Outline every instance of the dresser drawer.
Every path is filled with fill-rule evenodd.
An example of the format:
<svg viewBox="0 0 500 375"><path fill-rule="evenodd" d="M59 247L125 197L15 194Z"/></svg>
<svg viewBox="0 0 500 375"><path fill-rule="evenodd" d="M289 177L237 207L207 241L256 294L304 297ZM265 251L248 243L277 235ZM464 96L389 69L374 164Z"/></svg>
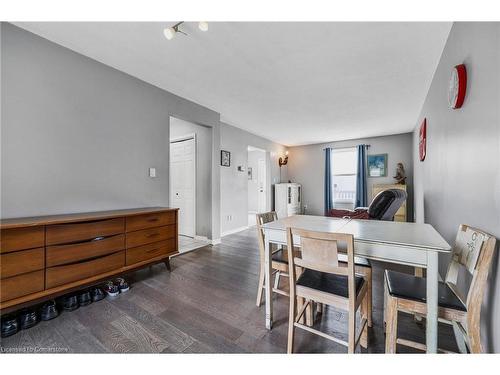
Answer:
<svg viewBox="0 0 500 375"><path fill-rule="evenodd" d="M136 216L131 216L126 218L126 230L127 232L150 228L154 227L163 226L175 223L176 217L176 211L170 211L168 212L162 212Z"/></svg>
<svg viewBox="0 0 500 375"><path fill-rule="evenodd" d="M102 273L119 269L125 265L125 251L121 251L110 255L95 259L78 263L46 268L46 288L50 288L98 275Z"/></svg>
<svg viewBox="0 0 500 375"><path fill-rule="evenodd" d="M41 226L39 227L31 227L7 229L1 230L0 237L0 253L3 253L32 248L43 247L45 240L45 228Z"/></svg>
<svg viewBox="0 0 500 375"><path fill-rule="evenodd" d="M44 270L37 271L15 276L1 280L0 285L0 302L6 301L44 290Z"/></svg>
<svg viewBox="0 0 500 375"><path fill-rule="evenodd" d="M173 238L168 240L157 242L129 249L126 250L126 265L132 265L136 263L160 256L165 255L165 256L170 255L176 253L176 242L175 238Z"/></svg>
<svg viewBox="0 0 500 375"><path fill-rule="evenodd" d="M28 250L14 252L0 255L0 277L2 279L30 272L44 269L45 253L44 248L37 248Z"/></svg>
<svg viewBox="0 0 500 375"><path fill-rule="evenodd" d="M175 229L175 225L168 225L154 228L146 229L138 231L126 233L126 244L127 248L135 247L172 238L175 238L176 233Z"/></svg>
<svg viewBox="0 0 500 375"><path fill-rule="evenodd" d="M110 254L125 249L125 234L119 234L117 235L97 240L93 240L67 245L56 245L48 246L46 252L46 265L49 267L66 264Z"/></svg>
<svg viewBox="0 0 500 375"><path fill-rule="evenodd" d="M119 234L124 232L125 220L124 218L117 218L115 219L75 223L68 224L50 225L46 227L46 245L66 244L80 241L93 239L99 237L105 237Z"/></svg>

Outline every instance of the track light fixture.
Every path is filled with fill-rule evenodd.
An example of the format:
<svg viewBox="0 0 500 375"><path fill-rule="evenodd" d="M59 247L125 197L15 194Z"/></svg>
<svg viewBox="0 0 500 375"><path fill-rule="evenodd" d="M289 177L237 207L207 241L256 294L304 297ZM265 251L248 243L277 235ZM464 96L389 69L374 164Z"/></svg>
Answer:
<svg viewBox="0 0 500 375"><path fill-rule="evenodd" d="M177 33L182 33L180 34L189 35L183 31L179 28L184 22L185 21L181 21L170 27L163 29L163 33L166 39L169 40L173 39ZM208 30L208 22L202 21L198 23L198 27L201 31L205 31L204 32Z"/></svg>
<svg viewBox="0 0 500 375"><path fill-rule="evenodd" d="M198 24L198 28L202 31L208 31L208 22L204 21L200 21Z"/></svg>

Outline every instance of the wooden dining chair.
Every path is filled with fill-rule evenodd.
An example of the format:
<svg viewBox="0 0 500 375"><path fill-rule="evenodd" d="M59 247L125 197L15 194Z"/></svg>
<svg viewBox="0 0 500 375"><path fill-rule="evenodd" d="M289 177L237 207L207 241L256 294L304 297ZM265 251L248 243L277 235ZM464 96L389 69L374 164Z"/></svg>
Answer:
<svg viewBox="0 0 500 375"><path fill-rule="evenodd" d="M478 229L465 225L460 225L452 252L452 256L444 282L439 282L438 293L438 320L452 325L460 352L466 353L468 348L471 353L482 353L480 334L480 317L481 307L496 243L496 238ZM408 346L422 350L426 350L426 345L408 340L404 340L397 337L397 320L399 311L425 316L427 310L426 301L426 284L425 279L411 275L385 270L385 293L386 309L384 313L386 324L386 353L395 353L397 344ZM472 277L466 298L459 290L457 286L459 278L468 272Z"/></svg>
<svg viewBox="0 0 500 375"><path fill-rule="evenodd" d="M358 343L363 347L367 348L368 332L368 284L365 278L355 273L354 254L354 241L353 236L348 234L317 232L293 228L287 228L287 243L289 266L290 300L289 311L289 324L287 352L292 354L293 350L295 328L300 328L348 347L348 353L354 353ZM312 308L315 302L348 311L348 341L332 336L307 325L302 324L301 320L307 308ZM338 242L345 243L347 252L347 263L339 262L337 247ZM296 257L291 250L294 246L294 236L300 237L301 258ZM361 318L359 334L356 334L356 313L361 308ZM306 301L301 307L297 309L297 298L302 298ZM297 279L296 275L296 267L300 267L302 272Z"/></svg>
<svg viewBox="0 0 500 375"><path fill-rule="evenodd" d="M264 271L265 262L264 258L265 254L265 235L262 226L264 224L277 220L277 214L273 211L264 213L256 214L256 225L258 237L260 260L260 269L258 289L256 305L260 306L262 302L262 293L266 286L265 283L265 269ZM288 277L288 252L281 247L277 247L272 253L272 266L274 278L274 284L272 288L272 292L285 296L289 296L288 292L282 289L279 289L280 279L282 277Z"/></svg>
<svg viewBox="0 0 500 375"><path fill-rule="evenodd" d="M262 300L263 291L265 287L264 257L265 237L262 225L279 219L275 211L266 212L266 213L256 214L256 225L258 237L260 260L260 269L258 289L256 305L260 307ZM278 247L273 250L272 257L272 265L274 280L273 292L281 295L288 296L288 292L279 288L281 277L288 277L288 255L286 249ZM355 264L355 272L364 276L368 284L368 326L372 328L372 268L369 260L355 256L354 258ZM347 263L347 254L339 252L338 255L339 262L343 263ZM308 310L307 322L311 323L312 318L311 314L313 310ZM322 307L319 303L317 311L322 312ZM299 256L300 252L295 247L295 254Z"/></svg>

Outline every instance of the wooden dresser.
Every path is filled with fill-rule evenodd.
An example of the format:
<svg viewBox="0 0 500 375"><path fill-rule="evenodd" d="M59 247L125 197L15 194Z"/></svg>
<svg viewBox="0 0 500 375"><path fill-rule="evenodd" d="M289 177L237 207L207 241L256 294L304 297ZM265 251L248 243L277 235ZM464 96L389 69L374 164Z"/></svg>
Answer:
<svg viewBox="0 0 500 375"><path fill-rule="evenodd" d="M0 221L0 308L2 314L13 309L51 298L145 266L153 263L164 262L169 270L169 256L178 252L178 210L160 207L131 209L25 218L6 219Z"/></svg>
<svg viewBox="0 0 500 375"><path fill-rule="evenodd" d="M403 190L407 192L407 186L400 184L375 184L372 188L372 196L370 201L380 192L384 190L391 189L399 189ZM407 221L407 203L406 200L396 213L394 217L394 221L405 222Z"/></svg>

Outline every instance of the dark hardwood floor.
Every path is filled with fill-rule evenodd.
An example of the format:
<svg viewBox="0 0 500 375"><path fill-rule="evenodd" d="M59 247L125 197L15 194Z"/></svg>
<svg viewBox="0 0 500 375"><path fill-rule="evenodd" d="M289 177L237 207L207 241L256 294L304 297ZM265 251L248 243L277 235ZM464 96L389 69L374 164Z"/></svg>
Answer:
<svg viewBox="0 0 500 375"><path fill-rule="evenodd" d="M168 272L163 264L139 271L129 277L131 290L113 299L108 298L71 312L64 312L57 318L1 340L1 352L100 352L221 353L286 353L288 318L288 302L286 297L275 296L274 313L275 319L273 331L266 331L264 324L264 304L259 309L255 305L259 260L255 228L224 237L221 245L205 247L171 259L172 272ZM391 267L386 264L374 263L374 301L373 305L374 327L369 330L369 349L357 351L383 354L385 338L382 325L383 293L382 277L384 268ZM296 351L310 353L346 353L345 347L303 331L297 330ZM315 325L326 331L347 337L347 315L328 307ZM400 313L399 336L424 342L426 325L417 325L411 316ZM452 328L440 324L439 345L444 348L456 350ZM398 346L398 352L413 352L408 348ZM398 267L409 272L410 268Z"/></svg>

